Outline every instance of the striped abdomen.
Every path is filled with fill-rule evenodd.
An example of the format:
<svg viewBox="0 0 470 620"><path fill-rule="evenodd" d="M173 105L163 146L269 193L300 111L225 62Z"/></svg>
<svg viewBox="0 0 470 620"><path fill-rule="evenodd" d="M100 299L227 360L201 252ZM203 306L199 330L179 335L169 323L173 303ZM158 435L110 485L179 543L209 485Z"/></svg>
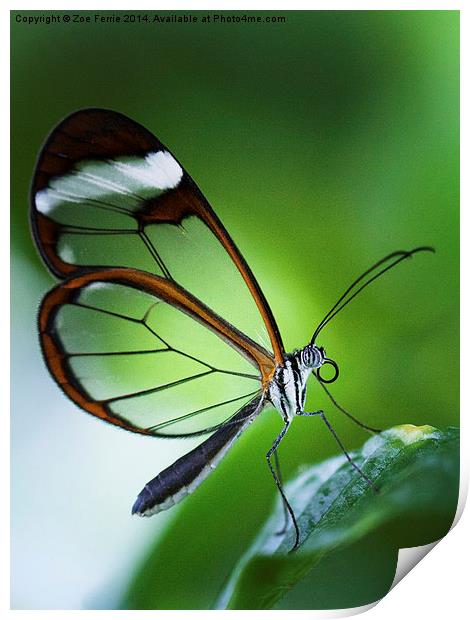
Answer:
<svg viewBox="0 0 470 620"><path fill-rule="evenodd" d="M216 466L234 442L261 410L263 405L263 399L258 396L251 401L236 414L227 426L221 428L200 445L176 461L149 482L145 486L138 496L132 508L132 514L137 514L141 516L150 516L173 506L190 493L203 481Z"/></svg>

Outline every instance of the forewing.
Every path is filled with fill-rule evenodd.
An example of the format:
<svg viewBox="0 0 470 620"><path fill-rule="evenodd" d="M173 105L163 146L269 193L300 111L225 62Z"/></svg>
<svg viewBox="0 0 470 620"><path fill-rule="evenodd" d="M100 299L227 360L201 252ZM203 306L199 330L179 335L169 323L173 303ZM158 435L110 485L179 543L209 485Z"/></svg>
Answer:
<svg viewBox="0 0 470 620"><path fill-rule="evenodd" d="M108 110L91 109L77 112L66 119L52 132L40 154L34 176L31 195L31 216L33 233L41 255L52 272L59 278L67 277L86 267L121 266L144 270L179 284L257 342L271 349L277 362L282 363L283 346L276 324L265 298L251 271L220 221L190 176L162 143L146 129L125 116Z"/></svg>
<svg viewBox="0 0 470 620"><path fill-rule="evenodd" d="M47 294L41 305L39 323L41 343L46 362L52 375L67 395L86 411L108 422L138 433L169 436L195 434L212 430L225 423L238 410L257 394L262 393L274 370L274 360L265 350L226 322L176 284L158 276L131 269L116 268L87 272L67 279Z"/></svg>

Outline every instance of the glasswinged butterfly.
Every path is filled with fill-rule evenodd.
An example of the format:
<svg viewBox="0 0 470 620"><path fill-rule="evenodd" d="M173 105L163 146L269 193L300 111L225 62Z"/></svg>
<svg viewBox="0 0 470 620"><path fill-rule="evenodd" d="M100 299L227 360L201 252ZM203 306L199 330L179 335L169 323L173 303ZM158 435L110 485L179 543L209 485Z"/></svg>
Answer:
<svg viewBox="0 0 470 620"><path fill-rule="evenodd" d="M315 341L322 328L371 282L413 253L433 250L427 247L392 253L376 263L352 283L319 324L310 342L303 349L287 354L270 307L246 261L191 177L163 144L145 128L124 115L105 109L86 109L71 114L52 131L39 154L31 187L31 226L36 246L47 267L61 282L42 299L38 319L41 348L50 373L64 393L82 409L111 424L136 433L161 437L210 436L150 481L138 496L131 512L147 517L170 507L194 490L208 475L247 426L271 403L280 414L284 425L265 457L283 501L287 523L290 514L294 535L293 549L299 545L299 531L293 511L283 490L276 450L296 415L320 416L352 465L373 488L374 484L350 458L323 411L304 412L308 375L313 374L336 407L362 427L374 432L337 404L324 384L336 380L340 368ZM331 365L334 374L326 379L320 372L323 366ZM236 307L226 299L228 290L237 297Z"/></svg>

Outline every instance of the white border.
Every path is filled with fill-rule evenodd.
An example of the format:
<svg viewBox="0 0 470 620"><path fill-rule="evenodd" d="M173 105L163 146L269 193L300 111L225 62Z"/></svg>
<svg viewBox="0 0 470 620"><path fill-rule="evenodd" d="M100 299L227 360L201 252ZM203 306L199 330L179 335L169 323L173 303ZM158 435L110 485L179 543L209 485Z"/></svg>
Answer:
<svg viewBox="0 0 470 620"><path fill-rule="evenodd" d="M463 610L468 608L468 558L470 517L467 509L458 525L430 554L374 608L367 612L368 619L394 619L398 616L423 617L430 620L446 617L462 617ZM467 68L468 52L467 11L462 2L427 1L397 2L378 0L374 2L291 2L288 9L278 0L238 3L223 1L202 3L187 0L168 3L142 1L132 10L273 10L460 10L462 27L462 67ZM3 507L0 513L1 519L0 610L9 610L9 546L9 515L5 505L9 496L9 444L7 359L2 359L0 392L4 401L0 452ZM8 51L9 45L10 10L34 10L38 12L56 10L129 10L129 3L119 2L110 3L97 0L96 2L81 2L78 8L77 3L50 1L45 8L44 3L25 1L19 7L10 2L1 13L2 45L5 51L0 68L5 86L9 81ZM32 614L60 615L60 618L79 613L101 618L108 617L135 618L136 614L154 613L160 616L206 618L208 611L143 612L127 611L10 611L18 618ZM1 344L8 342L9 306L5 291L9 278L7 266L8 229L5 224L0 233L6 237L0 246L2 271L1 325L5 333ZM462 380L462 423L463 429L462 472L462 490L467 487L469 467L468 431L469 425L465 420L466 405L469 401L466 382ZM462 275L468 273L470 249L464 244L469 216L465 207L462 211ZM462 75L462 144L468 144L468 125L465 112L468 101L466 75ZM5 95L2 99L2 136L9 136L9 103ZM9 187L7 159L8 140L4 140L2 175L2 188ZM313 618L337 617L339 615L305 610L288 612L297 616ZM469 286L463 276L461 283L461 300L462 312L468 307ZM462 351L468 351L469 335L468 321L462 320ZM462 175L462 204L466 206L468 193L468 180ZM461 378L467 378L468 365L463 354L461 369ZM258 617L286 613L270 611L250 613ZM231 618L243 617L247 612L231 611ZM7 210L4 204L2 213L4 225ZM223 614L228 612L211 612L211 614Z"/></svg>

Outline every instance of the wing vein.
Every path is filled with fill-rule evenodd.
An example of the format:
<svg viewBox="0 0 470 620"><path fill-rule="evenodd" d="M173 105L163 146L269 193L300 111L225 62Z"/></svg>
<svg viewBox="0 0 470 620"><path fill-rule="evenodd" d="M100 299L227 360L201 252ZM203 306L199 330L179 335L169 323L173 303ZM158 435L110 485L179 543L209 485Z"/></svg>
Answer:
<svg viewBox="0 0 470 620"><path fill-rule="evenodd" d="M86 227L75 225L61 225L63 234L90 235L110 235L133 234L137 234L137 231L134 229L106 229L102 228Z"/></svg>
<svg viewBox="0 0 470 620"><path fill-rule="evenodd" d="M173 279L170 273L162 259L157 250L147 235L143 230L138 231L139 236L163 273L168 279L173 280Z"/></svg>
<svg viewBox="0 0 470 620"><path fill-rule="evenodd" d="M147 431L155 431L178 422L188 419L200 414L225 405L230 404L255 395L259 391L257 390L253 391L253 392L231 399L212 405L199 409L179 417L168 420L152 426L146 428ZM224 424L226 422L221 422L219 426Z"/></svg>
<svg viewBox="0 0 470 620"><path fill-rule="evenodd" d="M63 199L67 202L70 202L84 206L92 207L119 213L130 217L134 217L132 210L101 200L63 190L53 187L51 191L59 197Z"/></svg>
<svg viewBox="0 0 470 620"><path fill-rule="evenodd" d="M102 402L107 404L136 397L144 396L177 386L211 374L215 372L215 370L209 370L204 372L177 380L163 385L122 395L103 400Z"/></svg>
<svg viewBox="0 0 470 620"><path fill-rule="evenodd" d="M70 305L74 305L78 307L82 307L88 309L93 310L97 312L116 317L121 318L125 320L139 324L145 324L139 319L125 315L109 310L107 310L97 307L81 302L73 301L75 302L70 302ZM159 336L153 332L155 336Z"/></svg>
<svg viewBox="0 0 470 620"><path fill-rule="evenodd" d="M154 330L145 322L143 324L147 329L149 331L165 345L172 351L185 357L201 364L213 371L217 370L216 368L209 364L194 356L193 356L173 347L166 341Z"/></svg>
<svg viewBox="0 0 470 620"><path fill-rule="evenodd" d="M102 352L77 352L67 353L67 357L81 357L104 356L110 356L129 355L150 354L166 352L171 352L171 350L167 348L162 348L160 349L134 350L130 351L124 351Z"/></svg>

